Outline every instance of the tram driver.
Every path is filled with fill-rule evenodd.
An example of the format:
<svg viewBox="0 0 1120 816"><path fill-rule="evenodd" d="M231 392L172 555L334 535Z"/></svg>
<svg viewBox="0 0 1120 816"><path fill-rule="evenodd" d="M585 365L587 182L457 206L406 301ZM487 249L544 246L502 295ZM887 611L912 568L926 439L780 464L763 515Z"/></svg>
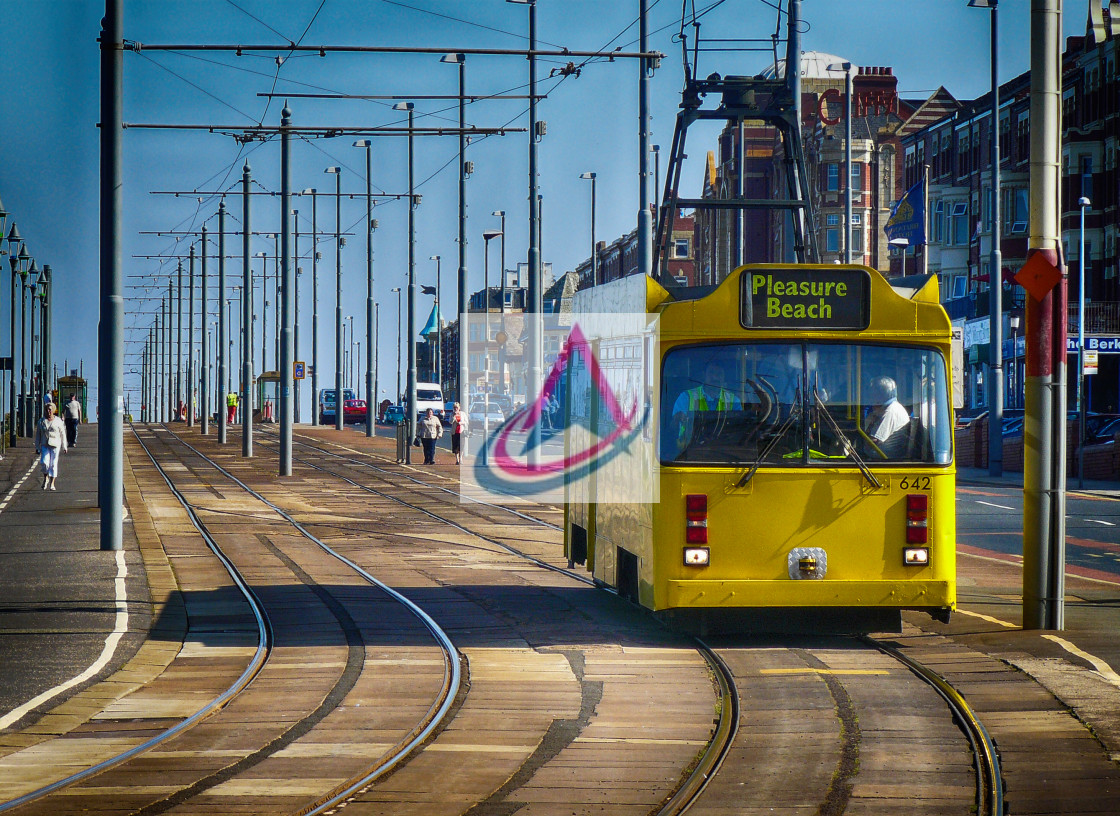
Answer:
<svg viewBox="0 0 1120 816"><path fill-rule="evenodd" d="M704 367L704 374L698 384L683 391L675 400L672 411L673 422L678 427L678 450L682 451L695 441L695 432L712 424L708 420L712 411L721 414L730 411L741 411L743 407L740 398L726 387L726 374L723 364L718 360L709 360Z"/></svg>
<svg viewBox="0 0 1120 816"><path fill-rule="evenodd" d="M909 438L910 416L906 409L897 399L897 387L894 379L888 376L879 376L871 380L868 392L870 401L874 406L865 420L864 429L866 433L888 460L905 456Z"/></svg>

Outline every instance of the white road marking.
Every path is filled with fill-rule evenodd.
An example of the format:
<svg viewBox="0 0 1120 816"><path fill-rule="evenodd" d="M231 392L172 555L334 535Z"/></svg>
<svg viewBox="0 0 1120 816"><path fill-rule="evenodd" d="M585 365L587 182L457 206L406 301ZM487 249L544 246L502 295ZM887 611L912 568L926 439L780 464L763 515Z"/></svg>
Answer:
<svg viewBox="0 0 1120 816"><path fill-rule="evenodd" d="M100 657L81 674L53 688L42 693L9 713L0 719L0 729L5 728L20 719L33 709L47 702L68 689L86 681L97 674L111 660L119 642L128 629L128 612L126 586L125 580L128 574L123 550L117 550L115 554L117 566L117 572L115 580L116 610L114 630L107 636Z"/></svg>
<svg viewBox="0 0 1120 816"><path fill-rule="evenodd" d="M0 503L0 512L4 511L16 492L23 484L31 474L35 468L39 463L37 459L29 468L27 472L13 485Z"/></svg>
<svg viewBox="0 0 1120 816"><path fill-rule="evenodd" d="M1084 519L1089 522L1111 527L1117 526L1114 523L1106 521L1094 519Z"/></svg>
<svg viewBox="0 0 1120 816"><path fill-rule="evenodd" d="M973 617L1008 628L1019 628L1018 625L987 615L958 608L955 612L968 616Z"/></svg>
<svg viewBox="0 0 1120 816"><path fill-rule="evenodd" d="M1093 665L1095 671L1102 679L1120 689L1120 676L1103 660L1081 649L1070 642L1056 635L1044 634L1041 636L1057 644L1070 653L1083 659Z"/></svg>
<svg viewBox="0 0 1120 816"><path fill-rule="evenodd" d="M1016 508L1012 507L979 500L975 500L976 503L996 508L1008 510L1013 510Z"/></svg>

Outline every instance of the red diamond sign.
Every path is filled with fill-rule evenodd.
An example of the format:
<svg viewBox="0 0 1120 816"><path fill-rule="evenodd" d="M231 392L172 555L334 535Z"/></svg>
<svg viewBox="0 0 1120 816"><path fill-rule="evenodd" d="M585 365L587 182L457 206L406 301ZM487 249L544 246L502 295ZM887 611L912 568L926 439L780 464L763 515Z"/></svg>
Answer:
<svg viewBox="0 0 1120 816"><path fill-rule="evenodd" d="M1035 252L1013 278L1030 293L1035 300L1040 301L1061 281L1061 271L1051 263L1042 252Z"/></svg>

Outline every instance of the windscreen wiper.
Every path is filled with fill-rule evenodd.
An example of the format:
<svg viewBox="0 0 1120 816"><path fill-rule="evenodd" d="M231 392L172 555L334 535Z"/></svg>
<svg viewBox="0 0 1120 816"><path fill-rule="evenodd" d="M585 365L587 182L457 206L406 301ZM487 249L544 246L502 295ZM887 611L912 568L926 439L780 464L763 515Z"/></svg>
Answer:
<svg viewBox="0 0 1120 816"><path fill-rule="evenodd" d="M855 446L847 436L840 428L820 397L817 388L814 386L813 393L814 400L832 430L843 443L846 454L851 458L871 485L876 488L882 488L882 484L877 479L857 452Z"/></svg>
<svg viewBox="0 0 1120 816"><path fill-rule="evenodd" d="M759 454L748 471L740 478L734 487L742 488L749 482L764 460L782 438L795 421L800 420L802 413L801 399L797 399L794 408L778 428L775 434Z"/></svg>

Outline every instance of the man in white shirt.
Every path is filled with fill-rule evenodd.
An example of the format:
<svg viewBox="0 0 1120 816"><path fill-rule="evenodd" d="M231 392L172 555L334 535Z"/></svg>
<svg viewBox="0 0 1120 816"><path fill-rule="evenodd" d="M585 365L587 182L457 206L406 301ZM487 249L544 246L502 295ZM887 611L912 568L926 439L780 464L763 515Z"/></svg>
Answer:
<svg viewBox="0 0 1120 816"><path fill-rule="evenodd" d="M897 399L897 390L895 381L886 375L872 379L869 389L869 396L875 407L869 414L865 423L865 431L883 453L887 459L902 458L905 454L908 443L908 433L910 418L906 409Z"/></svg>
<svg viewBox="0 0 1120 816"><path fill-rule="evenodd" d="M65 405L63 410L68 446L71 447L76 447L78 429L82 415L81 403L77 400L76 394L71 394L70 399Z"/></svg>

